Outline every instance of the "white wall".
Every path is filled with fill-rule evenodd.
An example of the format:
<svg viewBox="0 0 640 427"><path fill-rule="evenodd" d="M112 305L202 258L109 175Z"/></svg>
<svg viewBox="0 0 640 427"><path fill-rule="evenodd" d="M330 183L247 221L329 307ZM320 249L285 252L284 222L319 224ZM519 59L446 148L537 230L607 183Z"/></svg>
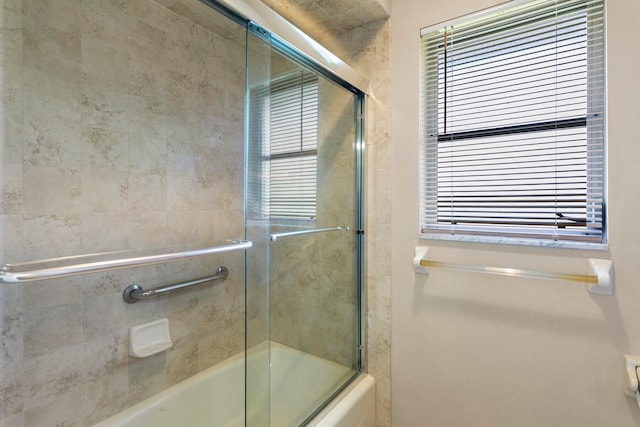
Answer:
<svg viewBox="0 0 640 427"><path fill-rule="evenodd" d="M392 328L392 426L471 426L475 427L548 426L640 426L640 410L634 401L623 396L623 353L640 354L640 224L636 214L640 207L640 50L637 26L640 21L640 0L609 0L607 4L608 58L609 250L600 252L424 241L418 242L418 93L419 29L497 4L491 0L460 0L448 2L433 0L394 0L392 26ZM593 296L580 284L512 278L439 270L434 270L429 276L415 275L412 266L413 248L419 243L430 246L432 259L447 261L586 274L587 257L613 258L617 286L613 297Z"/></svg>

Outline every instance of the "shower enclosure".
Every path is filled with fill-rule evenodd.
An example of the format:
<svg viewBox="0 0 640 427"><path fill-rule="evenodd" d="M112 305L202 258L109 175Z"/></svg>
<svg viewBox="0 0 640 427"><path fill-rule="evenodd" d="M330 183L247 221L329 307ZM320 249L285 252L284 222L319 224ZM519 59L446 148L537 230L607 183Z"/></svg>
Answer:
<svg viewBox="0 0 640 427"><path fill-rule="evenodd" d="M235 379L243 390L244 412L238 415L238 426L284 426L305 424L364 369L362 307L363 253L363 92L326 65L340 61L289 27L321 60L246 16L244 3L189 0L4 0L2 7L2 129L0 189L0 317L2 333L0 367L0 424L22 426L65 424L91 426L223 361L244 354L244 374ZM140 358L130 354L129 328L167 317L172 347ZM299 359L274 357L281 350L324 361L332 370L320 380L300 367ZM123 301L123 292L131 283L140 286L129 302ZM157 291L146 297L140 289Z"/></svg>

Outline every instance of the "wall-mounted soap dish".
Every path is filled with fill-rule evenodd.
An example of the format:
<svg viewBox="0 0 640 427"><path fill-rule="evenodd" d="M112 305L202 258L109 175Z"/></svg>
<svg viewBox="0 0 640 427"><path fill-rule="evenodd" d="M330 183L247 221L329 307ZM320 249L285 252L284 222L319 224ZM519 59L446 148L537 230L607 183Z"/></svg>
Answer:
<svg viewBox="0 0 640 427"><path fill-rule="evenodd" d="M165 318L134 326L129 329L129 354L134 357L141 358L147 357L161 352L166 350L172 346L172 341L169 332L169 324L168 319Z"/></svg>

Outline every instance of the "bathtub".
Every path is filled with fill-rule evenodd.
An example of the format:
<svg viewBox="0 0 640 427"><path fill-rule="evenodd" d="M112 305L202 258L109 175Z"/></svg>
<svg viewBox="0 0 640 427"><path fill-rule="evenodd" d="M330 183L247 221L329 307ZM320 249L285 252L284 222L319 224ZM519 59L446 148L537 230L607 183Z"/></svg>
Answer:
<svg viewBox="0 0 640 427"><path fill-rule="evenodd" d="M334 389L354 375L353 370L332 362L274 342L267 342L250 350L247 359L247 397L248 402L247 425L281 427L298 425L316 408L326 400L325 390ZM245 425L245 354L241 353L214 366L98 424L94 427L173 427L178 426L201 427L240 427ZM321 427L368 427L374 425L375 406L373 377L361 374L321 412L307 425ZM267 375L271 364L271 376Z"/></svg>

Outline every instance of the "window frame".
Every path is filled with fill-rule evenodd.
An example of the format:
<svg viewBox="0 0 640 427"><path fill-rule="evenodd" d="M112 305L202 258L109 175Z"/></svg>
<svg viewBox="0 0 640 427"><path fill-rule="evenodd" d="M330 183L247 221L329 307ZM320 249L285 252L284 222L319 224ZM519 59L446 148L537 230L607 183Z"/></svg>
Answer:
<svg viewBox="0 0 640 427"><path fill-rule="evenodd" d="M589 142L593 118L591 101L594 96L598 97L596 103L602 103L601 131L602 166L602 203L600 207L601 233L598 241L587 238L570 239L565 236L560 238L552 231L543 230L538 236L530 231L524 232L517 228L502 228L498 225L486 226L477 225L458 226L454 223L441 226L438 222L438 212L433 210L434 206L438 207L438 156L428 152L431 147L437 147L441 139L445 139L448 134L439 132L438 123L439 119L437 86L441 74L439 67L427 68L426 52L438 53L438 46L425 47L425 36L452 26L493 16L504 11L533 2L530 1L514 1L507 4L426 28L421 29L420 94L420 192L421 196L419 238L490 243L594 249L607 249L606 194L606 76L605 72L606 40L604 33L601 38L603 44L600 58L596 58L602 86L601 93L594 92L592 64L594 60L587 55L587 75L586 79L587 91L587 109L585 117L515 125L476 129L457 133L456 139L513 134L544 129L583 127L587 135L584 140L587 159L585 169L587 179L585 196L589 193L590 179L593 179L593 163L589 160L592 150ZM589 52L593 35L591 29L592 15L587 8L586 22L587 52ZM603 32L606 20L604 0L601 0ZM570 227L575 223L574 219L566 219L565 227ZM594 0L584 0L585 7L592 4ZM436 87L435 97L427 91ZM588 220L589 205L585 200ZM434 135L428 131L438 129ZM431 202L432 210L427 208Z"/></svg>

